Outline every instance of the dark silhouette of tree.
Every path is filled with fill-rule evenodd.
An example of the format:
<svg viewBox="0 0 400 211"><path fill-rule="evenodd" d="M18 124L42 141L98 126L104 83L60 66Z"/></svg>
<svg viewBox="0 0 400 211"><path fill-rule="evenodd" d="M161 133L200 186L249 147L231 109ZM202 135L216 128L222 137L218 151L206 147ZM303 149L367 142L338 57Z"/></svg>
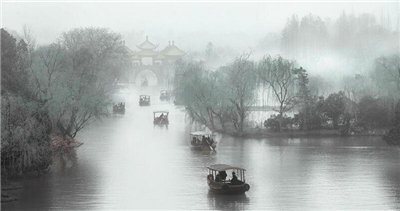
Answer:
<svg viewBox="0 0 400 211"><path fill-rule="evenodd" d="M329 117L333 122L333 127L334 129L338 129L339 120L340 116L345 114L345 107L346 109L345 98L346 98L344 92L340 91L339 93L334 93L328 96L329 97L325 100L324 107L324 111L327 117Z"/></svg>
<svg viewBox="0 0 400 211"><path fill-rule="evenodd" d="M400 101L399 101L396 106L396 109L395 114L393 120L393 126L389 131L383 138L389 146L400 146Z"/></svg>

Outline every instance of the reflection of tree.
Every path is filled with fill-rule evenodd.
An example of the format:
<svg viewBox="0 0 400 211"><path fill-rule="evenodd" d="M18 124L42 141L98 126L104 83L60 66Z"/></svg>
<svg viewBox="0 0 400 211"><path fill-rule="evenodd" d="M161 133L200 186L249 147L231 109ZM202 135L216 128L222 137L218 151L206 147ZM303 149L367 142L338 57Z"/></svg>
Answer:
<svg viewBox="0 0 400 211"><path fill-rule="evenodd" d="M246 210L247 207L250 201L250 199L245 195L247 194L237 195L223 195L216 193L215 193L210 190L207 196L210 209L225 210Z"/></svg>
<svg viewBox="0 0 400 211"><path fill-rule="evenodd" d="M400 187L399 183L400 179L400 165L396 164L398 165L397 167L393 167L386 170L385 175L390 185L386 186L391 188L388 189L394 194L390 193L388 194L392 195L394 195L393 196L395 203L392 204L395 205L397 204L397 207L393 207L393 209L399 210L400 208Z"/></svg>

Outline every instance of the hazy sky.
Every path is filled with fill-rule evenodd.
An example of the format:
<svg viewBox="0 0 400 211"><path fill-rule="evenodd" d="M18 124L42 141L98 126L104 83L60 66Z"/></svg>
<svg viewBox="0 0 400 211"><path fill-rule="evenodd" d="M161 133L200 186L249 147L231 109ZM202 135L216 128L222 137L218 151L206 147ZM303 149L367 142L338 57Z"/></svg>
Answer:
<svg viewBox="0 0 400 211"><path fill-rule="evenodd" d="M27 24L34 30L38 43L50 43L64 31L77 27L95 26L108 27L118 32L125 33L142 30L146 35L162 41L175 39L177 43L181 39L182 44L186 47L193 41L204 39L215 39L214 43L228 38L230 34L243 35L244 39L236 42L242 42L250 38L259 39L269 32L279 32L285 24L287 18L295 13L300 17L306 14L311 13L322 17L336 19L343 10L358 14L366 12L373 13L379 18L382 12L387 13L394 17L399 15L399 2L380 3L360 2L335 3L307 2L287 2L283 3L273 2L254 2L250 3L244 2L222 2L216 3L196 2L176 3L178 2L160 3L120 2L27 2L2 2L2 11L1 26L21 33L23 24ZM207 38L196 35L208 34Z"/></svg>

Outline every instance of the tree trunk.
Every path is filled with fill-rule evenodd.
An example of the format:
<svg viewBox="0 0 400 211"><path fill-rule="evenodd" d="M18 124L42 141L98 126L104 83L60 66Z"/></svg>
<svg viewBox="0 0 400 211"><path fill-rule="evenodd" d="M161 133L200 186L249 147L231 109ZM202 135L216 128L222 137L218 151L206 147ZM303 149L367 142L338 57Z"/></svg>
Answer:
<svg viewBox="0 0 400 211"><path fill-rule="evenodd" d="M211 125L213 130L215 130L214 119L213 118L213 114L211 110L212 109L207 108L207 111L210 122Z"/></svg>
<svg viewBox="0 0 400 211"><path fill-rule="evenodd" d="M279 123L279 132L282 133L282 127L283 113L283 103L281 103L280 107L279 116L280 114Z"/></svg>

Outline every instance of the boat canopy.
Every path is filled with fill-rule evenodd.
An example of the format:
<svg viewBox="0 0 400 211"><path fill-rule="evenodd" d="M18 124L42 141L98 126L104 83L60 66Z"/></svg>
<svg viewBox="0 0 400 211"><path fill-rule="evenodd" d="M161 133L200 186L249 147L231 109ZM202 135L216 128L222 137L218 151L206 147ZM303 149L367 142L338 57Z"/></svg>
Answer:
<svg viewBox="0 0 400 211"><path fill-rule="evenodd" d="M224 164L213 164L215 165L210 165L212 166L208 167L208 169L216 171L224 171L232 169L236 169L245 171L246 170L240 167L236 167Z"/></svg>
<svg viewBox="0 0 400 211"><path fill-rule="evenodd" d="M213 134L208 132L202 131L195 131L197 132L192 132L191 135L198 136L209 135L213 135Z"/></svg>
<svg viewBox="0 0 400 211"><path fill-rule="evenodd" d="M168 115L169 111L153 111L154 115L156 113L167 113Z"/></svg>

